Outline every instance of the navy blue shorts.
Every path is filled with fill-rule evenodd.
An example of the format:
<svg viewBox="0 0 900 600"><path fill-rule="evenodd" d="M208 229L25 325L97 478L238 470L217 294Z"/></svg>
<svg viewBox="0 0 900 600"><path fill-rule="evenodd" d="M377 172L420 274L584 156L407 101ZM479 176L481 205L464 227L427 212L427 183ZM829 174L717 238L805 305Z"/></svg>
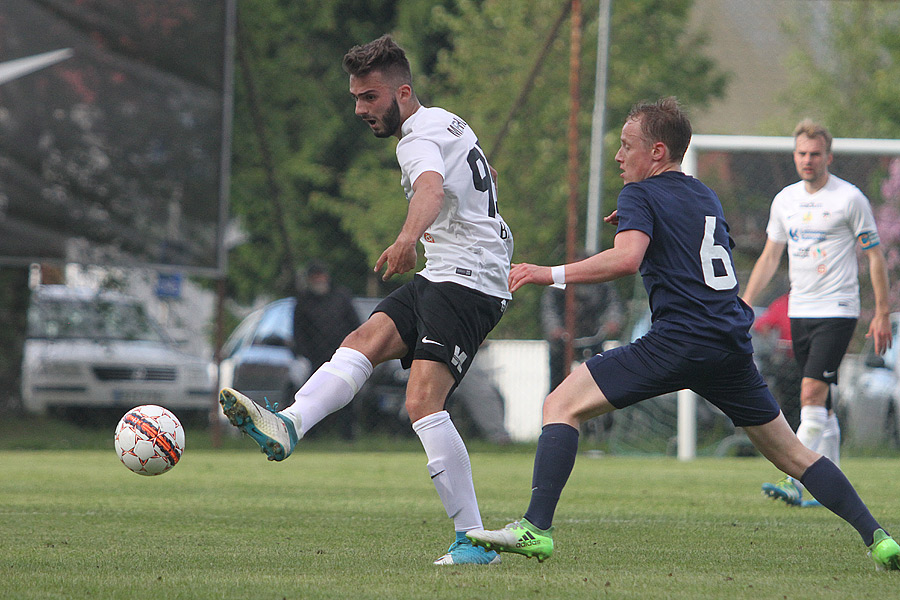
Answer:
<svg viewBox="0 0 900 600"><path fill-rule="evenodd" d="M488 334L499 321L507 305L507 300L491 296L453 282L432 282L417 274L414 279L393 292L376 307L374 312L382 312L392 319L409 351L401 360L402 367L409 369L414 359L431 360L447 364L457 384L462 380L480 346Z"/></svg>
<svg viewBox="0 0 900 600"><path fill-rule="evenodd" d="M770 422L780 414L780 408L754 363L752 354L739 354L697 345L662 339L651 332L630 344L604 352L589 359L586 364L595 381L609 402L615 407L621 409L646 399L689 388L716 406L738 427L760 425Z"/></svg>

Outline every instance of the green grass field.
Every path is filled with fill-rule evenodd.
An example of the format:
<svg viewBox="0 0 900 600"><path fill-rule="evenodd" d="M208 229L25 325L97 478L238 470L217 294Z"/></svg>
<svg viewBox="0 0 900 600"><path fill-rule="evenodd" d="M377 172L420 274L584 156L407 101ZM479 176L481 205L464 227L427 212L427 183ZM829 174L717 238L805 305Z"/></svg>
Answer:
<svg viewBox="0 0 900 600"><path fill-rule="evenodd" d="M435 567L430 563L448 547L453 531L426 473L424 454L408 441L399 442L400 451L364 451L366 441L356 442L350 451L335 451L335 443L311 443L283 464L268 463L249 440L229 440L226 449L192 448L189 430L187 451L174 471L158 477L141 477L126 470L115 457L109 433L108 449L0 450L0 598L180 598L189 599L410 598L825 598L898 597L900 573L876 573L854 529L823 509L792 509L761 497L759 485L776 476L773 468L760 458L701 459L685 464L669 458L580 457L557 514L556 554L543 564L511 554L495 567ZM534 448L495 451L475 445L471 456L485 525L494 527L520 516L528 501ZM895 459L855 458L845 460L844 468L885 528L900 531L899 487ZM7 426L6 445L14 438Z"/></svg>

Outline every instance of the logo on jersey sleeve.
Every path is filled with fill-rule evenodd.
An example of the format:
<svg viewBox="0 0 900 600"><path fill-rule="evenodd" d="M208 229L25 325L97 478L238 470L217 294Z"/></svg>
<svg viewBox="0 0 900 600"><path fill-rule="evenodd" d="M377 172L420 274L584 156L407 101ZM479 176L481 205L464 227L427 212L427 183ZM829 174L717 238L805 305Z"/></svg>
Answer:
<svg viewBox="0 0 900 600"><path fill-rule="evenodd" d="M866 250L878 245L879 245L880 241L877 231L862 232L857 238L859 241L860 245L863 250Z"/></svg>

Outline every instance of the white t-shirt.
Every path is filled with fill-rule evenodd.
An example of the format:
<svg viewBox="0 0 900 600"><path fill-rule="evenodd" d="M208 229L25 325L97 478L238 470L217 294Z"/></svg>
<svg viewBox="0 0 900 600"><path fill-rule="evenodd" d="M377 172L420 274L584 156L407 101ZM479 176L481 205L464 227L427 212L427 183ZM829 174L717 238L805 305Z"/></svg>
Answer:
<svg viewBox="0 0 900 600"><path fill-rule="evenodd" d="M452 281L495 297L509 299L508 278L513 248L512 234L497 210L497 190L490 173L487 161L470 127L459 117L443 109L421 107L403 123L396 151L402 174L401 182L408 200L412 197L412 184L425 171L437 171L443 178L444 202L440 214L420 239L425 249L426 267L419 273L433 282Z"/></svg>
<svg viewBox="0 0 900 600"><path fill-rule="evenodd" d="M788 186L776 195L772 203L767 231L768 239L787 244L791 287L788 313L791 318L807 318L858 317L860 312L856 239L864 250L880 244L877 229L869 201L857 187L829 173L826 185L814 194L807 193L803 180Z"/></svg>

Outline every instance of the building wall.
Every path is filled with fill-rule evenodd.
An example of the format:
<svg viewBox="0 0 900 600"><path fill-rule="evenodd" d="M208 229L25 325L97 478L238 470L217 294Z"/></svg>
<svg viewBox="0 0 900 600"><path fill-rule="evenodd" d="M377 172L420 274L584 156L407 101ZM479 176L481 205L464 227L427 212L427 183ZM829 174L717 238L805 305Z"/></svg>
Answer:
<svg viewBox="0 0 900 600"><path fill-rule="evenodd" d="M709 109L691 112L695 133L710 134L791 134L780 129L797 119L803 109L786 105L783 95L791 83L786 61L799 43L814 45L821 44L823 39L814 33L822 28L832 0L695 0L690 26L693 31L705 31L709 37L708 52L731 77L724 98L713 102ZM795 40L782 29L785 22L810 22L804 30L802 42Z"/></svg>

